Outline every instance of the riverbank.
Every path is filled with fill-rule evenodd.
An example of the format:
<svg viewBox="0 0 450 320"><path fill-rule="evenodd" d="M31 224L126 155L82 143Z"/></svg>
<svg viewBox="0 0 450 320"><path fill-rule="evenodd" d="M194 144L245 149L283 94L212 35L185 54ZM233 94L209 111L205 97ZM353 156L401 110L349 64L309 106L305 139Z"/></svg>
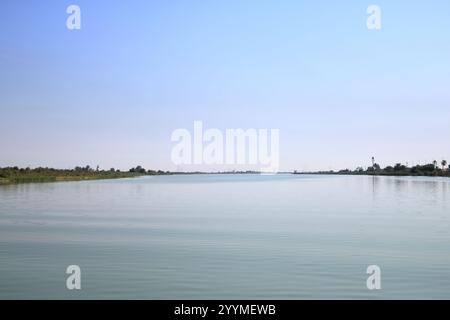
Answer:
<svg viewBox="0 0 450 320"><path fill-rule="evenodd" d="M28 183L60 182L63 181L74 181L93 180L110 179L127 178L139 176L142 174L123 172L108 173L104 172L86 173L79 173L65 172L61 170L57 170L57 171L50 175L46 173L44 174L34 173L24 173L17 175L7 175L0 178L0 185Z"/></svg>
<svg viewBox="0 0 450 320"><path fill-rule="evenodd" d="M437 161L433 163L424 165L418 165L411 167L406 166L399 163L394 166L388 166L382 169L378 164L374 163L373 166L364 169L360 167L355 170L351 170L347 169L338 171L329 171L307 172L294 172L294 174L315 174L338 175L359 175L382 176L400 176L445 177L450 177L450 167L447 166L447 161L443 160L441 163L441 167L439 167Z"/></svg>
<svg viewBox="0 0 450 320"><path fill-rule="evenodd" d="M423 174L425 173L419 174L397 173L369 173L365 172L361 173L353 172L346 172L326 171L322 171L318 172L295 172L292 174L303 175L342 175L365 176L377 176L400 177L445 177L450 178L450 173L442 174Z"/></svg>
<svg viewBox="0 0 450 320"><path fill-rule="evenodd" d="M74 169L35 168L22 168L14 167L0 168L0 185L28 183L41 183L50 182L73 181L95 180L129 178L147 175L158 175L169 174L168 172L147 170L133 168L128 171L122 171L111 168L110 170L94 170L88 166L86 167L78 167Z"/></svg>
<svg viewBox="0 0 450 320"><path fill-rule="evenodd" d="M142 176L163 175L171 175L178 174L182 175L201 174L258 174L261 172L253 171L234 171L212 172L174 172L157 170L147 170L139 166L132 168L127 171L122 171L112 168L108 170L99 170L97 167L95 170L88 166L84 167L77 167L73 169L35 168L24 168L12 167L0 168L0 185L28 183L35 183L73 181L130 178ZM332 175L355 175L378 176L397 176L428 177L450 177L450 169L444 166L440 169L435 163L421 166L408 167L400 164L393 166L389 166L383 169L376 164L366 169L358 168L355 170L346 169L337 171L291 172L293 174Z"/></svg>

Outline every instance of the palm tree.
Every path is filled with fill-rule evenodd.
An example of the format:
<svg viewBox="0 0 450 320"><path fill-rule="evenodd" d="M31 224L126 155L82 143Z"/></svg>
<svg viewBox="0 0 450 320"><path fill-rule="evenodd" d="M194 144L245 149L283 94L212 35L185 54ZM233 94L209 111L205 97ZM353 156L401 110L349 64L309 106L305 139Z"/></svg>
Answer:
<svg viewBox="0 0 450 320"><path fill-rule="evenodd" d="M433 164L436 170L437 166L437 161L435 160L434 159Z"/></svg>
<svg viewBox="0 0 450 320"><path fill-rule="evenodd" d="M447 161L446 160L442 160L441 164L443 169L444 171L447 164Z"/></svg>

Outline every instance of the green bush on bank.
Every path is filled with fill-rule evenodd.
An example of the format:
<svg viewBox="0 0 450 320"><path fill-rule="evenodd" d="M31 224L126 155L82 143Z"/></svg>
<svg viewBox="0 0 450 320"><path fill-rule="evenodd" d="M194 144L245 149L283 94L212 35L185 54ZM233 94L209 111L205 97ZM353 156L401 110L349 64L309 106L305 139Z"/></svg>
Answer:
<svg viewBox="0 0 450 320"><path fill-rule="evenodd" d="M148 170L148 171L139 166L128 171L122 171L112 168L108 170L100 170L98 166L95 170L89 166L83 167L76 167L73 169L60 169L37 167L39 168L28 168L10 167L0 168L0 184L11 184L20 183L43 182L70 181L92 180L97 179L107 179L126 178L147 175L151 175L168 174L168 172Z"/></svg>

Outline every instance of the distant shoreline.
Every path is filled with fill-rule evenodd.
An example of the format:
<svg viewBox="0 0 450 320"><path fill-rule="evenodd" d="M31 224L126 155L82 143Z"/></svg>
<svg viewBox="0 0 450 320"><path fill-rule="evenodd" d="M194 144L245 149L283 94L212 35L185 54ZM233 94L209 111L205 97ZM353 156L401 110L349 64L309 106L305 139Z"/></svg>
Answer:
<svg viewBox="0 0 450 320"><path fill-rule="evenodd" d="M132 168L127 171L122 171L112 168L107 170L94 169L88 166L71 169L37 168L24 168L12 167L0 168L0 185L6 185L30 183L41 183L54 182L100 180L130 178L145 176L178 175L209 174L262 174L258 171L239 171L205 172L198 171L190 172L176 172L157 170L147 170L140 166ZM450 168L446 167L447 163L444 159L442 162L442 168L437 167L437 162L421 166L419 165L413 167L409 167L399 164L382 169L376 163L366 169L358 168L352 171L347 169L338 171L295 172L278 172L278 174L311 175L344 175L377 176L412 177L446 177L450 178Z"/></svg>
<svg viewBox="0 0 450 320"><path fill-rule="evenodd" d="M390 173L392 174L386 173L349 173L329 172L295 172L291 174L298 175L326 175L347 176L359 176L388 177L443 177L450 178L450 174L439 175L435 175L429 174L431 175L423 174L400 174Z"/></svg>
<svg viewBox="0 0 450 320"><path fill-rule="evenodd" d="M338 171L333 171L303 172L300 173L294 172L294 174L317 174L340 175L355 175L378 176L414 176L437 177L450 177L450 167L445 159L438 164L437 160L432 163L423 165L418 165L411 167L398 163L393 166L388 166L382 169L372 158L373 164L366 169L359 167L355 170L351 170L347 169Z"/></svg>
<svg viewBox="0 0 450 320"><path fill-rule="evenodd" d="M32 183L70 182L77 181L102 180L115 179L132 178L146 176L181 175L206 174L258 174L261 172L251 171L240 171L218 172L202 172L198 171L192 172L176 172L157 170L146 170L140 166L138 166L127 171L122 171L112 168L108 170L104 170L94 169L89 166L84 167L77 167L73 169L58 169L45 167L33 168L28 168L10 167L0 168L0 185L10 185Z"/></svg>

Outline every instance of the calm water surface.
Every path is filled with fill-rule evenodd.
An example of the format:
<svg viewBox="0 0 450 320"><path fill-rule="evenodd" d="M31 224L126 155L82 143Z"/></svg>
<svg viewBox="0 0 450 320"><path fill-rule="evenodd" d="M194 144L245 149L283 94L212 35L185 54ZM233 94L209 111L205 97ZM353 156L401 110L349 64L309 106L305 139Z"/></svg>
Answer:
<svg viewBox="0 0 450 320"><path fill-rule="evenodd" d="M250 175L192 175L188 176L163 176L116 180L0 186L0 298L34 298L217 299L258 299L361 298L366 299L429 298L450 299L450 178L411 178L348 176ZM69 292L65 286L67 265L81 266L82 290ZM369 291L366 286L366 267L374 264L380 266L382 273L382 290Z"/></svg>

